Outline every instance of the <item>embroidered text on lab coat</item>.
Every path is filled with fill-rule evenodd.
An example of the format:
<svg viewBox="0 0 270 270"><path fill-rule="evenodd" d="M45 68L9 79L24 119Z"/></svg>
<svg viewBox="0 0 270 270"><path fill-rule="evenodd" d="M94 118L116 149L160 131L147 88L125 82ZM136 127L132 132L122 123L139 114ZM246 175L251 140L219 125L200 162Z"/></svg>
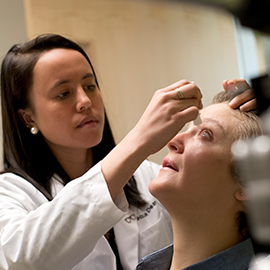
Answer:
<svg viewBox="0 0 270 270"><path fill-rule="evenodd" d="M130 215L129 217L125 218L125 220L127 223L131 223L131 222L136 220L139 221L143 219L149 215L152 210L157 204L157 202L156 201L152 201L154 202L150 204L145 210L145 212L137 216L134 214Z"/></svg>

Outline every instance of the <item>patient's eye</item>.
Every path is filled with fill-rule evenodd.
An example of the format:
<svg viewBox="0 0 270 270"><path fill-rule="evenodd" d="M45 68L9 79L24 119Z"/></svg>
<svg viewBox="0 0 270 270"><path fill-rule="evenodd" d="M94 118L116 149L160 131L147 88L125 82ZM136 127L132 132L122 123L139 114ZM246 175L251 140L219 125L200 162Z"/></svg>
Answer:
<svg viewBox="0 0 270 270"><path fill-rule="evenodd" d="M204 138L202 139L211 140L213 139L213 133L209 130L207 129L203 129L202 131L201 129L200 136Z"/></svg>

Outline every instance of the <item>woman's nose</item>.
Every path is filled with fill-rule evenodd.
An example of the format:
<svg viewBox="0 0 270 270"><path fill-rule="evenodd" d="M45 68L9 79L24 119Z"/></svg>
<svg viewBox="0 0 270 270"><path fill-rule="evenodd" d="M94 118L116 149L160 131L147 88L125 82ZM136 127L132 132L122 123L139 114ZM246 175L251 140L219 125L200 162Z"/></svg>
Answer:
<svg viewBox="0 0 270 270"><path fill-rule="evenodd" d="M174 151L178 153L183 153L184 151L184 138L185 134L183 133L179 134L178 134L167 144L167 148L168 147L170 151Z"/></svg>
<svg viewBox="0 0 270 270"><path fill-rule="evenodd" d="M92 104L91 100L88 95L87 95L83 89L83 88L80 87L80 89L78 89L78 99L77 106L76 106L78 111L81 112L90 108L91 108Z"/></svg>

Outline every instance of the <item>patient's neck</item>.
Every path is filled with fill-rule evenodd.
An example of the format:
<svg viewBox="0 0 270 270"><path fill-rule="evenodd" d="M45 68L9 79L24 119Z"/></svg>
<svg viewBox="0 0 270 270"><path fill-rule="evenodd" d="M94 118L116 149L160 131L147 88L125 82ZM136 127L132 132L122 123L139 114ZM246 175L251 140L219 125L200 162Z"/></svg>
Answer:
<svg viewBox="0 0 270 270"><path fill-rule="evenodd" d="M178 270L199 262L209 257L235 245L242 241L238 231L238 226L235 219L236 219L235 215L223 213L217 216L207 216L202 213L201 215L197 215L181 218L177 216L177 218L171 215L174 235L174 251L171 270Z"/></svg>

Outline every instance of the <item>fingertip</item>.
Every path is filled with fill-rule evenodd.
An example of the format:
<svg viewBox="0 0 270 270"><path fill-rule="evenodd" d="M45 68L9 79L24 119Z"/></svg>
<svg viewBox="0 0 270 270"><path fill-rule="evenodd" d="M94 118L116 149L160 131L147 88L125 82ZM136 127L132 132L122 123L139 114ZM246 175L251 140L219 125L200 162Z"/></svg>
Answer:
<svg viewBox="0 0 270 270"><path fill-rule="evenodd" d="M222 83L222 85L225 91L228 90L229 85L228 84L229 80L224 80Z"/></svg>
<svg viewBox="0 0 270 270"><path fill-rule="evenodd" d="M244 112L248 112L253 110L257 110L257 106L256 101L255 103L252 99L252 101L247 102L240 106L239 107L240 110Z"/></svg>
<svg viewBox="0 0 270 270"><path fill-rule="evenodd" d="M236 102L233 100L229 102L229 107L231 107L233 109L237 108L236 107Z"/></svg>
<svg viewBox="0 0 270 270"><path fill-rule="evenodd" d="M244 112L248 111L246 107L248 106L242 105L240 106L239 107L240 111Z"/></svg>

